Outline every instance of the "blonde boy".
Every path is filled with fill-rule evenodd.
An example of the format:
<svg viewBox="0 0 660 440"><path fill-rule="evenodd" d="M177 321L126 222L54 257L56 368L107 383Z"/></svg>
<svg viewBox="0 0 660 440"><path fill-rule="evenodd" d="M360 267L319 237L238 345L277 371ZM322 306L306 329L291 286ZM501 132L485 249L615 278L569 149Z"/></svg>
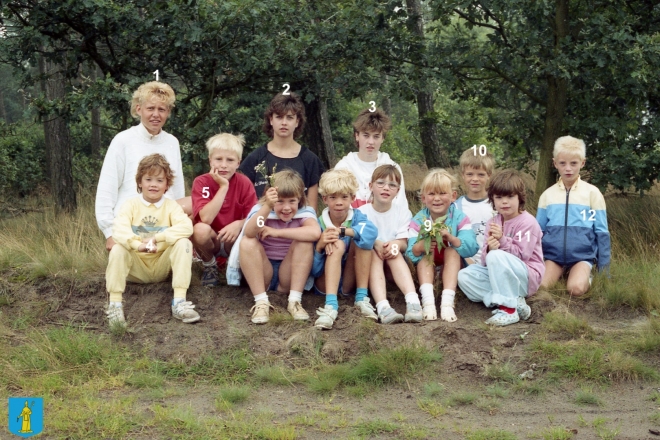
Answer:
<svg viewBox="0 0 660 440"><path fill-rule="evenodd" d="M134 186L134 181L139 162L146 156L156 153L161 154L166 158L175 175L180 176L166 193L166 197L178 201L186 211L190 203L185 196L185 191L179 142L175 137L162 129L169 117L175 102L175 93L170 86L162 82L152 81L142 85L134 92L131 103L131 116L140 120L139 124L121 132L114 137L106 153L99 179L95 203L95 212L98 225L106 238L106 248L109 252L115 243L112 234L113 221L119 212L124 202L130 198L139 195Z"/></svg>
<svg viewBox="0 0 660 440"><path fill-rule="evenodd" d="M485 230L486 224L493 216L493 209L488 200L487 187L494 170L495 164L493 156L486 150L483 156L480 149L469 148L460 156L460 169L466 193L457 199L456 204L459 210L469 217L479 246L479 251L472 257L464 259L467 264L479 263L481 259L482 247L485 237Z"/></svg>
<svg viewBox="0 0 660 440"><path fill-rule="evenodd" d="M110 298L106 313L111 326L117 325L126 326L122 303L122 297L127 281L142 283L153 283L165 280L171 269L174 294L172 305L172 316L186 323L197 322L200 318L192 303L185 300L190 281L192 258L192 246L188 237L194 232L191 221L177 202L164 197L165 192L173 183L175 176L165 157L154 153L140 161L135 178L139 195L126 201L115 220L112 229L112 235L116 243L111 249L106 273L106 285Z"/></svg>
<svg viewBox="0 0 660 440"><path fill-rule="evenodd" d="M579 296L587 292L591 283L591 271L595 262L599 270L606 270L610 263L610 235L608 229L605 200L598 188L580 179L579 170L585 165L586 151L585 143L581 140L570 136L563 136L555 142L553 154L553 164L560 174L560 180L544 192L540 198L536 217L543 233L542 245L545 262L545 273L542 280L541 287L548 287L555 283L563 274L568 274L567 289L570 295Z"/></svg>
<svg viewBox="0 0 660 440"><path fill-rule="evenodd" d="M228 256L242 228L250 210L257 202L255 190L250 180L245 176L236 172L240 162L245 141L242 135L237 136L227 133L221 133L210 138L206 144L209 155L210 172L197 177L194 181L192 189L194 232L191 239L198 254L202 258L204 268L201 280L203 286L215 286L219 284L217 260L223 263Z"/></svg>
<svg viewBox="0 0 660 440"><path fill-rule="evenodd" d="M337 293L349 293L356 285L355 305L365 317L377 321L378 317L368 298L368 284L373 246L378 234L377 229L364 213L351 207L359 184L354 176L349 170L330 170L322 175L319 184L319 192L327 206L318 219L322 232L321 236L315 247L312 275L316 278L315 285L317 292L326 296L325 306L317 310L318 318L314 326L321 329L331 329L338 312L338 304Z"/></svg>

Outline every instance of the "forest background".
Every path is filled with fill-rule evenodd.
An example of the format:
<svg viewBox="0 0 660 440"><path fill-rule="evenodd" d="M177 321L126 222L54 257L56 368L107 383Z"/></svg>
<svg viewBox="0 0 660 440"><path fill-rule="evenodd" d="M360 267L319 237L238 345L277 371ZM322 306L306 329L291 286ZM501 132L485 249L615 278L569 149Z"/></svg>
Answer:
<svg viewBox="0 0 660 440"><path fill-rule="evenodd" d="M180 139L188 181L206 170L204 141L217 132L243 133L247 140L246 154L266 140L259 127L267 102L287 84L306 101L308 124L303 140L329 167L353 148L351 122L372 101L391 115L395 124L383 147L398 162L454 167L462 150L484 144L501 165L527 170L536 180L536 194L556 181L551 164L552 144L556 138L569 133L587 141L589 179L602 189L647 191L660 173L659 127L660 2L652 0L606 1L545 0L541 1L301 1L141 1L78 0L60 1L12 0L3 2L0 11L0 192L5 200L50 192L57 210L75 211L77 187L94 187L105 150L114 135L134 124L129 115L128 100L139 84L155 79L155 72L177 92L176 108L165 129Z"/></svg>

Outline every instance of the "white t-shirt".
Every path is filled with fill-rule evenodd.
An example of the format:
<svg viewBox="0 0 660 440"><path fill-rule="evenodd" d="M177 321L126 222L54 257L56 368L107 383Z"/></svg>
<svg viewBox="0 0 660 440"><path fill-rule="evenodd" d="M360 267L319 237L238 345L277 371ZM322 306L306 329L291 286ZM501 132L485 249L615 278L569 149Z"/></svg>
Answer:
<svg viewBox="0 0 660 440"><path fill-rule="evenodd" d="M493 209L487 198L480 200L472 200L462 195L456 202L457 208L465 214L470 220L479 246L479 250L476 255L472 259L478 263L481 261L481 251L485 238L485 232L486 224L493 216Z"/></svg>
<svg viewBox="0 0 660 440"><path fill-rule="evenodd" d="M409 239L408 231L412 216L410 210L406 209L398 209L394 207L385 212L377 212L371 203L358 207L358 209L378 228L378 234L377 239L386 242L397 239Z"/></svg>

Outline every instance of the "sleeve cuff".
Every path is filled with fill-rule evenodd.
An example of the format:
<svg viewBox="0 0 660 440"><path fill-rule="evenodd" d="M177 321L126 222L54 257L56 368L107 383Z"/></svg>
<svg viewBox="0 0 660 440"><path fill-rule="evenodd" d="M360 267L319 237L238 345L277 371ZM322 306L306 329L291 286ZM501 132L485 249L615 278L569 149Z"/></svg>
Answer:
<svg viewBox="0 0 660 440"><path fill-rule="evenodd" d="M157 243L158 242L162 242L166 241L166 239L165 234L161 232L162 233L157 233L154 237Z"/></svg>

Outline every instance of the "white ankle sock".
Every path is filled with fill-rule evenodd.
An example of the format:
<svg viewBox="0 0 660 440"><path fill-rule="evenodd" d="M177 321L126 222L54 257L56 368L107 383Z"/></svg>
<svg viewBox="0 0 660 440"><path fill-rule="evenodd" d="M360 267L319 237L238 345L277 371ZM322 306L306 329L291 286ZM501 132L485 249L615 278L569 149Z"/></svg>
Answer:
<svg viewBox="0 0 660 440"><path fill-rule="evenodd" d="M260 294L255 296L254 297L255 302L262 300L264 300L268 301L268 297L267 292L264 292Z"/></svg>
<svg viewBox="0 0 660 440"><path fill-rule="evenodd" d="M425 283L420 286L420 292L422 296L422 304L435 304L435 299L433 289L433 284L429 283Z"/></svg>
<svg viewBox="0 0 660 440"><path fill-rule="evenodd" d="M405 295L405 299L406 303L413 304L420 304L420 302L418 294L415 292L410 292Z"/></svg>
<svg viewBox="0 0 660 440"><path fill-rule="evenodd" d="M445 289L442 291L441 302L441 306L449 306L453 307L455 295L455 290Z"/></svg>
<svg viewBox="0 0 660 440"><path fill-rule="evenodd" d="M301 302L302 298L302 292L296 291L291 290L289 294L288 301L291 302Z"/></svg>
<svg viewBox="0 0 660 440"><path fill-rule="evenodd" d="M382 300L376 304L377 313L380 314L386 309L390 307L391 307L389 301L387 300Z"/></svg>

